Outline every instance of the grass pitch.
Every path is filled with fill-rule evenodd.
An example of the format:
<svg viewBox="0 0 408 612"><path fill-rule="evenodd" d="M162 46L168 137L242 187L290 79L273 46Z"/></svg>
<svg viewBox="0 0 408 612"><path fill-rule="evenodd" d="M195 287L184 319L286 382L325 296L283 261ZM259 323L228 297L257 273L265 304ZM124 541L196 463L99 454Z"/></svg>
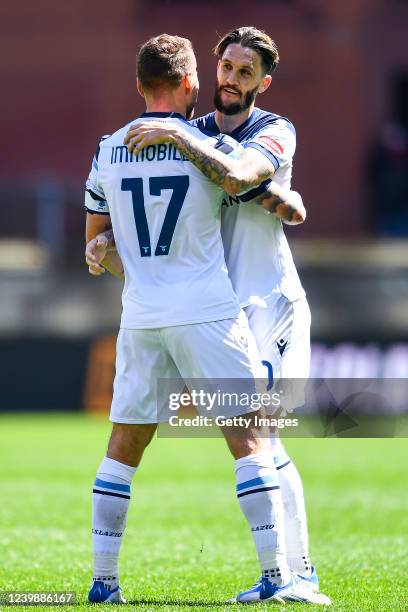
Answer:
<svg viewBox="0 0 408 612"><path fill-rule="evenodd" d="M129 603L119 610L234 610L243 608L223 603L239 591L250 587L259 574L251 535L235 498L233 463L222 440L155 439L147 451L142 466L134 479L127 531L121 554L121 583ZM0 417L0 463L1 485L0 524L0 590L71 590L77 593L77 606L23 608L30 610L72 610L91 609L86 600L91 577L91 491L96 469L104 453L110 424L85 416L36 416ZM404 439L341 440L337 439L291 439L285 445L303 475L309 519L312 560L317 566L323 591L332 597L334 611L407 610L408 556L407 469L408 441ZM285 605L285 610L301 610L302 604ZM104 605L96 609L111 611L120 607ZM14 609L1 606L1 612ZM265 604L252 609L268 608Z"/></svg>

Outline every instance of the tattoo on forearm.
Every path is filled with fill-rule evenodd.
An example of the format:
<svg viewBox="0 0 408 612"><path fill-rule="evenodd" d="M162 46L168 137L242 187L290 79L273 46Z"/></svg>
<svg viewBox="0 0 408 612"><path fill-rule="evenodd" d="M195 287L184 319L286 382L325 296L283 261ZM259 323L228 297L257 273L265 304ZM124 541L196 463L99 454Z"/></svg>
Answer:
<svg viewBox="0 0 408 612"><path fill-rule="evenodd" d="M257 198L257 203L263 206L267 210L272 213L274 213L282 220L290 224L295 224L302 223L304 219L304 208L301 203L297 204L293 201L286 201L283 196L275 193L270 186L266 191Z"/></svg>
<svg viewBox="0 0 408 612"><path fill-rule="evenodd" d="M238 177L234 170L234 165L237 161L220 152L206 144L192 137L188 134L178 134L175 139L175 144L178 150L186 157L208 178L213 182L226 190L231 190L236 193L241 193L260 183L270 176L270 168L265 168L261 176L258 171L256 176L252 176Z"/></svg>
<svg viewBox="0 0 408 612"><path fill-rule="evenodd" d="M193 140L187 134L185 135L176 137L176 147L187 158L212 181L221 186L224 184L227 175L230 169L226 163L219 163L221 162L210 155L214 152L210 148L199 141Z"/></svg>

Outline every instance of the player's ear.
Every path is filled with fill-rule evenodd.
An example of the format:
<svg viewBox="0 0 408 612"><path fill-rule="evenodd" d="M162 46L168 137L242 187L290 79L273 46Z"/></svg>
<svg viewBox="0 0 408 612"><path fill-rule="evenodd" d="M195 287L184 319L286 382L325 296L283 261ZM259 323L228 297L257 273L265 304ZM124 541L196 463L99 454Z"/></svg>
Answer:
<svg viewBox="0 0 408 612"><path fill-rule="evenodd" d="M268 89L272 82L272 76L268 74L264 76L264 77L260 87L258 91L260 93L262 93Z"/></svg>
<svg viewBox="0 0 408 612"><path fill-rule="evenodd" d="M184 76L182 81L186 91L190 92L193 88L193 86L192 77L190 73L186 73Z"/></svg>
<svg viewBox="0 0 408 612"><path fill-rule="evenodd" d="M143 88L139 79L137 77L137 89L140 95L144 98L145 96Z"/></svg>

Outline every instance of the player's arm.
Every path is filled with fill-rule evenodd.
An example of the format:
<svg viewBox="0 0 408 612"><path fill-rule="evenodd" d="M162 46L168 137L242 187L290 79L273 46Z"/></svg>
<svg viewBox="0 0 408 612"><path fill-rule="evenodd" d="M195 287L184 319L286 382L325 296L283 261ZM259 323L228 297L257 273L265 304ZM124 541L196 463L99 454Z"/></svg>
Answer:
<svg viewBox="0 0 408 612"><path fill-rule="evenodd" d="M118 278L124 278L124 272L122 262L119 255L116 250L114 237L109 215L101 214L87 212L86 221L86 243L85 256L86 262L89 267L90 275L98 276L104 273L105 269Z"/></svg>
<svg viewBox="0 0 408 612"><path fill-rule="evenodd" d="M239 196L242 202L251 202L259 205L270 213L273 213L285 223L291 225L298 225L304 222L306 218L306 210L303 204L302 198L298 192L289 190L283 188L273 181L269 181L268 183Z"/></svg>
<svg viewBox="0 0 408 612"><path fill-rule="evenodd" d="M209 143L198 139L180 126L175 124L156 121L150 121L136 124L130 128L126 135L124 142L127 146L129 151L135 154L147 146L166 142L170 142L208 178L221 187L230 195L236 195L259 185L265 180L273 176L275 169L274 163L259 150L255 148L249 148L245 150L239 159L234 159L211 146Z"/></svg>
<svg viewBox="0 0 408 612"><path fill-rule="evenodd" d="M123 278L124 274L123 266L119 255L115 250L115 245L110 242L108 238L102 234L106 231L111 229L111 223L109 207L104 191L103 186L99 180L99 157L102 142L109 136L105 136L100 140L93 160L90 173L86 182L85 196L86 224L85 238L86 238L85 260L89 267L90 274L97 276L102 274L107 270L116 277ZM112 233L112 240L113 242L113 230Z"/></svg>

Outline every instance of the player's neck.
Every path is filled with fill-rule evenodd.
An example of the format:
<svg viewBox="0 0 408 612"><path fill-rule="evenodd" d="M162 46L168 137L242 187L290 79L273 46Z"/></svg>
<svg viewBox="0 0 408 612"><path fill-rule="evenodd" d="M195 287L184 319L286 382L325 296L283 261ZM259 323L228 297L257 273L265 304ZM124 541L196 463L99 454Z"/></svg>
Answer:
<svg viewBox="0 0 408 612"><path fill-rule="evenodd" d="M173 98L164 98L147 101L146 99L146 112L151 113L178 113L186 117L186 111L185 102L180 102Z"/></svg>
<svg viewBox="0 0 408 612"><path fill-rule="evenodd" d="M235 115L226 115L217 110L215 112L215 121L221 133L225 133L228 134L232 132L244 123L249 117L252 113L254 109L254 102L249 108Z"/></svg>

